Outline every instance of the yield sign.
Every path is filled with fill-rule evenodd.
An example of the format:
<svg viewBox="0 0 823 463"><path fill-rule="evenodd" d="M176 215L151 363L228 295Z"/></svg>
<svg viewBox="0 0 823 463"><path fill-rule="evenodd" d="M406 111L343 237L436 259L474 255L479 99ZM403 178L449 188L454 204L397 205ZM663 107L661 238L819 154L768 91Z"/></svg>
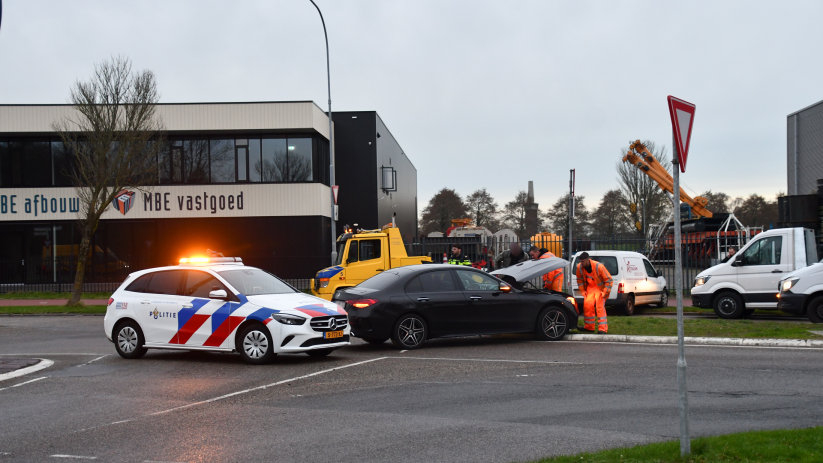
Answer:
<svg viewBox="0 0 823 463"><path fill-rule="evenodd" d="M338 201L338 197L339 185L332 185L332 191L334 204L337 204Z"/></svg>
<svg viewBox="0 0 823 463"><path fill-rule="evenodd" d="M694 117L695 109L695 105L670 95L667 98L669 107L676 147L677 154L681 172L685 173L685 169Z"/></svg>

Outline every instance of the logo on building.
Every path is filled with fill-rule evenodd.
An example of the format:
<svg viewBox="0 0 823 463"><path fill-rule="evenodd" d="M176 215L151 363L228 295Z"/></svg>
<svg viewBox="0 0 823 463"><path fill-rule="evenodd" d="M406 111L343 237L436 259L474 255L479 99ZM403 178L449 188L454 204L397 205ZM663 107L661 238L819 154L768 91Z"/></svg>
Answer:
<svg viewBox="0 0 823 463"><path fill-rule="evenodd" d="M113 202L114 206L121 214L125 215L131 208L134 202L135 194L134 192L124 189L117 193Z"/></svg>

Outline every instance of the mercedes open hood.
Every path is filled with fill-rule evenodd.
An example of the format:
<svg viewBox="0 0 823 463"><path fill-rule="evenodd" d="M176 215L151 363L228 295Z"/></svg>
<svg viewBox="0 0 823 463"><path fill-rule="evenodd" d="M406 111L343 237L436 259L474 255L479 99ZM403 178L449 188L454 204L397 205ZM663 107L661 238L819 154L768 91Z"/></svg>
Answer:
<svg viewBox="0 0 823 463"><path fill-rule="evenodd" d="M566 267L569 263L567 260L556 257L551 258L525 261L490 273L498 277L507 276L514 279L514 281L521 283L537 278L549 272L557 269Z"/></svg>

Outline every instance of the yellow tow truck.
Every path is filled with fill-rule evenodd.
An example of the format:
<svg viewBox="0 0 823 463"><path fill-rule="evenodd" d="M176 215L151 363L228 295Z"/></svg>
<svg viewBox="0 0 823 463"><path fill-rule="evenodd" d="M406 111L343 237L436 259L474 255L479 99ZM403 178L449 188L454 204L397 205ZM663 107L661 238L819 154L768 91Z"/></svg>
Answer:
<svg viewBox="0 0 823 463"><path fill-rule="evenodd" d="M336 265L319 270L311 281L311 294L330 301L336 289L352 287L384 270L397 267L428 262L433 262L429 256L408 256L399 230L394 223L389 223L380 229L362 230L346 226L343 233L337 239L338 255Z"/></svg>

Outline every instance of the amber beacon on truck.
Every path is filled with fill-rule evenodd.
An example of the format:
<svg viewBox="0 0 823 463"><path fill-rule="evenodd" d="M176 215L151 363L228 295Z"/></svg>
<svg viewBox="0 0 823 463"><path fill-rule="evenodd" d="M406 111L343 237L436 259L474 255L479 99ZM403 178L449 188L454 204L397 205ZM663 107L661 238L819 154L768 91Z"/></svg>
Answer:
<svg viewBox="0 0 823 463"><path fill-rule="evenodd" d="M364 230L354 227L344 226L344 233L337 238L338 257L335 265L318 271L311 283L311 291L313 295L330 300L337 289L352 287L384 270L397 267L428 262L433 262L429 256L408 256L399 230L393 222L384 226L380 229Z"/></svg>

